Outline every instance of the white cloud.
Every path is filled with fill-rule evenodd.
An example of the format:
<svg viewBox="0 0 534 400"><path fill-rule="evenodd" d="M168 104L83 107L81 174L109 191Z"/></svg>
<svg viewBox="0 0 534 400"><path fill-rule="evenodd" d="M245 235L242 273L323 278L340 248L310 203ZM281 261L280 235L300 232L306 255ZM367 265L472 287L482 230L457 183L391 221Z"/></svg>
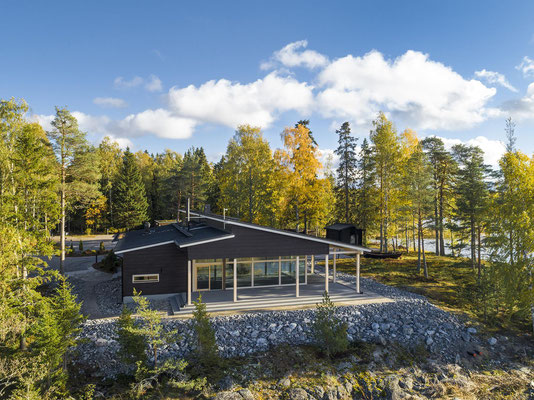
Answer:
<svg viewBox="0 0 534 400"><path fill-rule="evenodd" d="M131 150L134 146L133 143L130 139L123 137L116 137L112 135L107 135L112 141L117 142L117 143L122 150L126 149L128 146Z"/></svg>
<svg viewBox="0 0 534 400"><path fill-rule="evenodd" d="M502 141L498 140L493 140L489 139L484 136L479 136L475 138L464 141L457 139L446 138L437 136L443 141L447 150L449 150L455 145L459 144L463 144L473 146L478 146L484 153L484 157L485 163L490 165L496 168L500 159L505 152L505 145Z"/></svg>
<svg viewBox="0 0 534 400"><path fill-rule="evenodd" d="M220 124L235 128L237 126L245 123L260 126L264 128L272 124L279 113L292 110L305 114L309 112L313 104L313 87L304 82L300 82L292 77L279 76L277 72L272 72L263 78L251 83L243 84L224 79L209 81L197 87L193 85L183 88L171 88L168 96L170 107L177 115L203 122Z"/></svg>
<svg viewBox="0 0 534 400"><path fill-rule="evenodd" d="M162 82L158 77L154 75L150 75L149 79L151 79L145 84L145 89L151 92L158 92L162 90Z"/></svg>
<svg viewBox="0 0 534 400"><path fill-rule="evenodd" d="M138 76L136 76L130 80L126 80L121 76L118 77L114 79L114 86L117 88L130 88L139 86L143 84L144 80L144 79Z"/></svg>
<svg viewBox="0 0 534 400"><path fill-rule="evenodd" d="M376 115L379 110L385 111L395 119L400 118L402 122L414 128L431 129L458 129L470 127L485 120L493 112L485 108L486 104L496 94L496 89L487 87L477 80L467 80L450 68L438 62L430 60L428 54L410 50L394 60L386 60L380 52L372 51L359 58L349 55L331 62L319 75L319 82L323 90L317 95L319 112L326 117L336 117L350 119L359 124L368 124Z"/></svg>
<svg viewBox="0 0 534 400"><path fill-rule="evenodd" d="M196 121L187 118L177 117L167 110L163 109L159 109L153 110L149 109L137 114L131 114L116 124L117 130L123 134L119 136L141 136L146 133L153 134L161 138L174 139L182 139L189 138L192 134L196 125Z"/></svg>
<svg viewBox="0 0 534 400"><path fill-rule="evenodd" d="M521 98L512 100L505 102L502 106L503 114L506 113L517 119L521 120L530 119L534 119L534 83L531 83L527 88L526 94Z"/></svg>
<svg viewBox="0 0 534 400"><path fill-rule="evenodd" d="M76 111L71 114L77 119L80 130L92 134L98 134L102 136L109 136L118 141L121 146L132 145L130 138L142 136L148 134L152 134L158 137L169 139L182 139L189 138L192 134L196 125L196 121L189 119L180 117L173 115L170 111L163 109L159 109L153 110L149 109L137 114L131 114L121 120L113 120L106 116L95 116ZM39 122L45 130L52 130L51 122L54 118L54 115L35 115L31 118Z"/></svg>
<svg viewBox="0 0 534 400"><path fill-rule="evenodd" d="M483 69L479 71L475 71L475 76L479 78L485 79L488 83L493 84L497 84L506 88L516 93L518 90L510 84L504 75L500 73L486 70L487 69Z"/></svg>
<svg viewBox="0 0 534 400"><path fill-rule="evenodd" d="M98 97L93 100L94 105L95 104L103 107L118 108L122 108L127 107L127 104L123 99L110 97Z"/></svg>
<svg viewBox="0 0 534 400"><path fill-rule="evenodd" d="M261 69L270 69L275 67L280 64L288 68L297 67L304 67L312 69L319 67L324 67L328 62L328 58L325 56L313 50L301 50L306 48L308 44L307 40L303 40L290 43L281 49L273 53L271 59L267 62L261 64Z"/></svg>
<svg viewBox="0 0 534 400"><path fill-rule="evenodd" d="M521 71L525 77L527 77L534 76L534 60L531 59L527 56L525 56L522 61L517 67L516 65L516 69Z"/></svg>

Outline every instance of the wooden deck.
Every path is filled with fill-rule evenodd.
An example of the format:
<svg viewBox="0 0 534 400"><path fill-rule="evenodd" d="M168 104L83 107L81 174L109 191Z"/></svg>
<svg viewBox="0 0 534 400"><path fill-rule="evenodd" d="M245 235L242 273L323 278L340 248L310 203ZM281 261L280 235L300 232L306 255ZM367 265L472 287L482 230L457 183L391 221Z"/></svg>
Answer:
<svg viewBox="0 0 534 400"><path fill-rule="evenodd" d="M324 277L319 275L308 275L308 285L300 284L300 297L295 296L296 289L294 285L265 287L243 288L238 288L238 302L233 302L233 289L213 291L194 292L192 297L195 301L201 295L209 313L218 315L254 311L282 310L314 307L317 303L321 302L325 287L324 282ZM332 301L337 305L354 305L376 303L392 302L393 300L371 292L356 293L355 288L342 281L333 282L329 281L329 294ZM174 313L175 316L190 317L195 306L186 306Z"/></svg>

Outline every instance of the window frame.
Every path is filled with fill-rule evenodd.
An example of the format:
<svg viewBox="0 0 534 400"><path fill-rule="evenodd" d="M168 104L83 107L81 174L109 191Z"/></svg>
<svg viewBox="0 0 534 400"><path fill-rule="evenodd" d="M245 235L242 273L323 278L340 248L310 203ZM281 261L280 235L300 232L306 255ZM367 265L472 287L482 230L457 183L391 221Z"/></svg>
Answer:
<svg viewBox="0 0 534 400"><path fill-rule="evenodd" d="M132 275L132 284L136 284L153 283L159 283L159 275L161 274L136 274ZM141 277L154 277L155 275L156 279L148 279L137 281L136 282L136 278Z"/></svg>

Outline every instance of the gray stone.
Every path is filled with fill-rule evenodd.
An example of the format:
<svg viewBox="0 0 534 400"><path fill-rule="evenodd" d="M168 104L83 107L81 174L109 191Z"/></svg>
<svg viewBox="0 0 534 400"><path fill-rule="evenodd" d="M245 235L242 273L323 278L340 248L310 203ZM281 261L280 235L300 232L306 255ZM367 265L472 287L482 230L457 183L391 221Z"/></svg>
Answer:
<svg viewBox="0 0 534 400"><path fill-rule="evenodd" d="M246 388L238 391L238 392L244 400L254 400L254 397L252 392L247 388Z"/></svg>
<svg viewBox="0 0 534 400"><path fill-rule="evenodd" d="M378 331L378 330L380 326L379 324L375 322L375 323L372 324L372 328L374 331Z"/></svg>
<svg viewBox="0 0 534 400"><path fill-rule="evenodd" d="M233 392L223 391L225 392L220 392L216 395L214 399L217 400L243 400L242 396L238 393L237 392Z"/></svg>
<svg viewBox="0 0 534 400"><path fill-rule="evenodd" d="M304 389L300 388L293 388L288 391L288 396L290 400L309 400L310 396Z"/></svg>
<svg viewBox="0 0 534 400"><path fill-rule="evenodd" d="M468 333L471 334L475 334L477 333L477 329L473 327L469 327L467 330Z"/></svg>
<svg viewBox="0 0 534 400"><path fill-rule="evenodd" d="M432 337L428 336L430 337L427 337L426 341L426 345L429 346L433 344L434 343L434 339L433 341Z"/></svg>
<svg viewBox="0 0 534 400"><path fill-rule="evenodd" d="M493 337L492 337L488 339L488 342L490 346L494 346L497 342L497 339Z"/></svg>
<svg viewBox="0 0 534 400"><path fill-rule="evenodd" d="M290 379L286 377L279 380L278 385L284 387L284 388L288 388L291 384L291 383Z"/></svg>
<svg viewBox="0 0 534 400"><path fill-rule="evenodd" d="M261 348L263 347L267 347L268 345L268 341L264 338L258 338L256 342L256 346Z"/></svg>

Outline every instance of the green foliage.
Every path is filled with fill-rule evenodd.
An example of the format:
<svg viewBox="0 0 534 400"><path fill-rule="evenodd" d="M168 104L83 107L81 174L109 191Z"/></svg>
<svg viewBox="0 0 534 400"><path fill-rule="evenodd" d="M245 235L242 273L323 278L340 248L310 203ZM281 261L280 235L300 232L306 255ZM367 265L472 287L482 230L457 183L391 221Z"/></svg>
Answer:
<svg viewBox="0 0 534 400"><path fill-rule="evenodd" d="M123 362L134 365L138 362L146 363L147 359L145 349L146 351L146 344L144 336L136 329L136 324L132 316L132 312L125 306L123 306L121 314L118 320L118 341L121 347L121 351L120 356Z"/></svg>
<svg viewBox="0 0 534 400"><path fill-rule="evenodd" d="M116 272L118 267L120 267L121 263L120 259L119 259L113 251L110 251L102 261L102 266L103 270L109 272L114 273Z"/></svg>
<svg viewBox="0 0 534 400"><path fill-rule="evenodd" d="M340 206L342 211L339 215L343 215L346 223L352 222L354 219L353 214L355 210L351 201L351 196L354 191L357 178L357 159L356 148L357 138L351 136L351 131L349 122L344 122L339 130L335 130L338 135L338 148L334 151L340 158L339 165L337 171L337 181L338 189L336 192L338 200L338 206Z"/></svg>
<svg viewBox="0 0 534 400"><path fill-rule="evenodd" d="M78 247L80 252L83 252L84 250L83 241L81 240L79 241L79 245Z"/></svg>
<svg viewBox="0 0 534 400"><path fill-rule="evenodd" d="M123 156L123 162L119 172L116 178L114 195L115 211L115 219L117 226L128 230L142 225L148 218L147 212L148 206L145 190L141 177L140 171L133 154L127 149Z"/></svg>
<svg viewBox="0 0 534 400"><path fill-rule="evenodd" d="M99 250L101 253L105 252L105 246L103 241L101 241L99 246Z"/></svg>
<svg viewBox="0 0 534 400"><path fill-rule="evenodd" d="M193 312L193 318L194 322L193 326L196 334L197 343L196 352L196 357L200 366L208 372L212 371L221 365L221 359L219 355L216 340L215 332L210 322L209 315L206 310L206 305L202 301L202 296L200 295L198 299L194 301L195 309Z"/></svg>
<svg viewBox="0 0 534 400"><path fill-rule="evenodd" d="M336 308L330 299L328 292L324 291L322 303L317 303L316 316L313 325L313 330L315 341L323 353L328 357L332 357L344 352L348 349L349 343L347 335L348 326L336 316Z"/></svg>

